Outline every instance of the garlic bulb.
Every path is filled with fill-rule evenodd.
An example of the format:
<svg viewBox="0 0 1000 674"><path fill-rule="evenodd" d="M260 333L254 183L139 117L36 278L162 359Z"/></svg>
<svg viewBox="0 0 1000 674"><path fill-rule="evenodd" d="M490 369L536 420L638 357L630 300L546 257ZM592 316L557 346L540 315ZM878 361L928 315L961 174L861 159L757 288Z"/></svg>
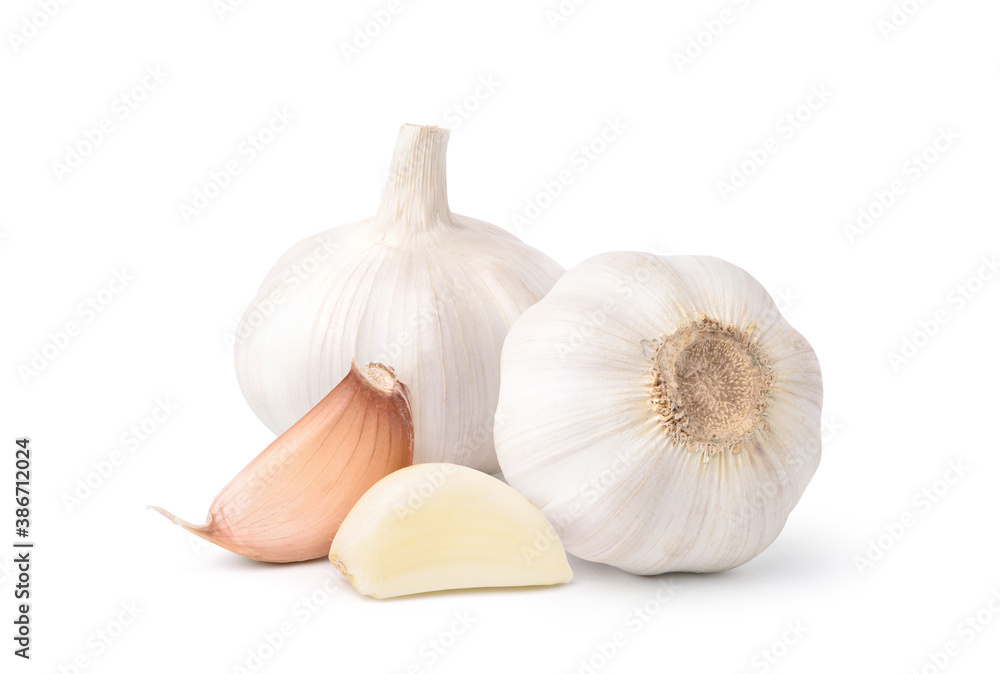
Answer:
<svg viewBox="0 0 1000 674"><path fill-rule="evenodd" d="M413 429L405 385L398 381L390 369L376 363L360 369L352 361L350 372L336 388L252 461L219 493L210 507L208 521L203 525L191 524L158 507L150 507L190 532L231 551L256 560L272 562L296 562L322 557L329 553L330 543L348 512L367 490L381 478L412 463Z"/></svg>
<svg viewBox="0 0 1000 674"><path fill-rule="evenodd" d="M806 340L787 324L762 286L739 267L711 257L661 257L651 254L624 252L597 256L568 271L545 298L524 313L512 327L503 350L501 394L495 432L498 457L506 479L538 507L553 524L568 551L585 559L607 563L637 574L683 571L705 572L729 569L750 560L774 541L819 464L822 380L817 359Z"/></svg>
<svg viewBox="0 0 1000 674"><path fill-rule="evenodd" d="M330 548L330 560L359 592L379 599L449 589L550 585L569 582L573 574L557 534L539 511L520 494L500 480L475 470L454 464L428 463L403 468L383 478L364 494L345 519Z"/></svg>
<svg viewBox="0 0 1000 674"><path fill-rule="evenodd" d="M491 431L499 387L499 357L507 330L517 316L547 292L563 270L555 262L502 229L449 211L445 179L446 129L406 125L401 128L378 213L373 217L308 238L290 249L270 271L238 328L235 356L239 384L254 413L273 431L279 434L312 407L345 373L352 358L389 364L410 389L415 429L415 462L449 461L491 472L498 470Z"/></svg>

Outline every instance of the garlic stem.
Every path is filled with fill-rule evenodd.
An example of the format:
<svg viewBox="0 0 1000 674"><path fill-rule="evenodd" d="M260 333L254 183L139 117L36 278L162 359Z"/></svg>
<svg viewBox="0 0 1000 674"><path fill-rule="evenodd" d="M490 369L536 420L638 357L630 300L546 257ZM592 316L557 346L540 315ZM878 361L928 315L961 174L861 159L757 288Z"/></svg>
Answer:
<svg viewBox="0 0 1000 674"><path fill-rule="evenodd" d="M437 127L406 124L400 130L392 159L388 178L382 196L376 220L384 226L386 232L401 236L419 231L425 232L441 226L454 224L448 203L446 177L446 153L449 136L449 130Z"/></svg>

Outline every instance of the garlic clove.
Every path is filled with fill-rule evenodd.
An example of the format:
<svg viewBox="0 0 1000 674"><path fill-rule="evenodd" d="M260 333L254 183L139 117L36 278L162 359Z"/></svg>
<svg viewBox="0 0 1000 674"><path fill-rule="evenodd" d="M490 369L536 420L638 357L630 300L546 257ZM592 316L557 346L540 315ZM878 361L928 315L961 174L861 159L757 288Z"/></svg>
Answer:
<svg viewBox="0 0 1000 674"><path fill-rule="evenodd" d="M407 389L390 368L375 363L361 369L352 361L349 374L323 399L244 468L214 499L205 525L193 525L160 508L150 507L194 534L231 551L256 560L272 562L294 562L324 557L344 517L366 490L384 476L412 463L413 429Z"/></svg>
<svg viewBox="0 0 1000 674"><path fill-rule="evenodd" d="M454 464L430 463L406 467L382 479L361 498L345 519L330 549L330 560L359 592L379 599L449 589L546 585L569 582L573 574L558 536L543 515L521 495L502 481L475 470Z"/></svg>

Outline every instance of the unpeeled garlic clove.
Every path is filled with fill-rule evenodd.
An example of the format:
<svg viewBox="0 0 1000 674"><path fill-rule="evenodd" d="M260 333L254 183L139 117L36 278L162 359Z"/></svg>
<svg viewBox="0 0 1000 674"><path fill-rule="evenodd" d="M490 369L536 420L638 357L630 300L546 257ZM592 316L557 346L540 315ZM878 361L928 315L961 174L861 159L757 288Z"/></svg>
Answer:
<svg viewBox="0 0 1000 674"><path fill-rule="evenodd" d="M366 490L384 476L412 463L413 429L407 389L390 368L374 363L361 370L352 360L350 373L323 399L244 468L214 499L206 525L193 525L160 508L150 507L194 534L231 551L256 560L272 562L294 562L324 557L344 517Z"/></svg>
<svg viewBox="0 0 1000 674"><path fill-rule="evenodd" d="M546 585L569 582L573 574L558 536L543 515L520 494L503 482L484 473L454 464L432 463L407 467L380 480L360 499L344 521L330 548L330 560L359 592L379 599L449 589Z"/></svg>

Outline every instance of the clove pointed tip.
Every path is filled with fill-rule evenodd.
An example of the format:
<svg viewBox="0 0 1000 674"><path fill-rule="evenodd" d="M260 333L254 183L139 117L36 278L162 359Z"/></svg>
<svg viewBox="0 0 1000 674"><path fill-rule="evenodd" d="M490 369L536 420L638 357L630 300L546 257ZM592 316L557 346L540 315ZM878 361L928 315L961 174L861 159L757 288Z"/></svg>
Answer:
<svg viewBox="0 0 1000 674"><path fill-rule="evenodd" d="M147 505L147 509L157 512L165 517L175 524L184 528L190 531L202 530L205 529L205 525L194 525L174 515L163 508L152 505Z"/></svg>

